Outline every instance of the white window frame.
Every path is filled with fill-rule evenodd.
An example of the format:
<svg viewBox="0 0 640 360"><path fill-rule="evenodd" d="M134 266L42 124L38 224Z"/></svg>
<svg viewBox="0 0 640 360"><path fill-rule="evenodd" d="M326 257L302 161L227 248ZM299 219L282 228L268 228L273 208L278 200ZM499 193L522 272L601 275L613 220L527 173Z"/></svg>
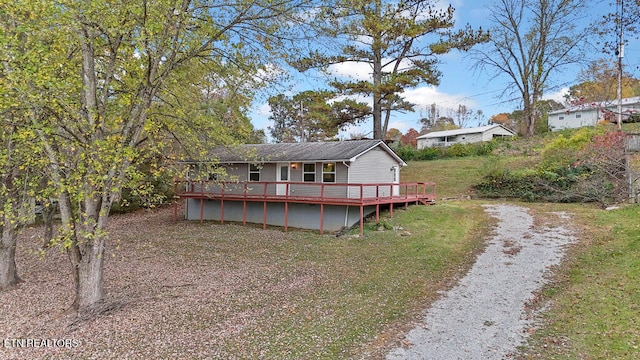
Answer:
<svg viewBox="0 0 640 360"><path fill-rule="evenodd" d="M326 163L323 163L322 168L322 182L325 183L336 183L336 163L334 162L330 162ZM333 181L329 181L325 180L325 175L330 175L332 174L333 176ZM333 165L333 171L325 171L325 166L327 166L328 165Z"/></svg>
<svg viewBox="0 0 640 360"><path fill-rule="evenodd" d="M302 166L302 181L305 182L316 182L316 164L314 163L303 163ZM313 171L306 171L306 167L307 165L311 165L313 167ZM306 175L313 175L313 179L312 180L308 180L306 179Z"/></svg>
<svg viewBox="0 0 640 360"><path fill-rule="evenodd" d="M259 182L261 178L261 165L255 164L249 164L248 171L248 181L253 182ZM253 180L252 177L253 174L257 174L258 178L257 180Z"/></svg>

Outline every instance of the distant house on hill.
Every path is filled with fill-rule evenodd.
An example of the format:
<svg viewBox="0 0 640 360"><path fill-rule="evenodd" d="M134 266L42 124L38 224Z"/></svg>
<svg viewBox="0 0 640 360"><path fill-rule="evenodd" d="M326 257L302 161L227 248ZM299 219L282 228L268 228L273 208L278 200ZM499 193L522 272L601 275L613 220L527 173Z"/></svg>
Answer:
<svg viewBox="0 0 640 360"><path fill-rule="evenodd" d="M189 161L194 180L182 180L177 183L175 194L186 201L186 218L190 220L211 220L259 223L287 227L324 230L337 230L360 222L361 230L364 216L375 212L377 217L381 206L388 206L391 210L394 204L423 203L432 203L435 198L435 188L433 183L400 183L400 168L407 165L383 140L355 140L353 141L263 144L252 144L229 148L213 148L209 159ZM215 161L231 179L218 179L215 173L207 175L211 168L203 165Z"/></svg>
<svg viewBox="0 0 640 360"><path fill-rule="evenodd" d="M617 102L594 102L592 103L587 103L565 109L549 112L548 117L549 130L554 131L591 126L595 126L598 122L606 120L613 122L617 121ZM632 113L640 113L640 97L622 99L622 114L624 122Z"/></svg>
<svg viewBox="0 0 640 360"><path fill-rule="evenodd" d="M517 134L515 132L499 124L494 124L480 127L470 128L465 128L452 130L431 132L420 136L417 139L417 148L421 149L429 147L443 147L455 144L477 143L478 142L490 141L496 138L511 137Z"/></svg>

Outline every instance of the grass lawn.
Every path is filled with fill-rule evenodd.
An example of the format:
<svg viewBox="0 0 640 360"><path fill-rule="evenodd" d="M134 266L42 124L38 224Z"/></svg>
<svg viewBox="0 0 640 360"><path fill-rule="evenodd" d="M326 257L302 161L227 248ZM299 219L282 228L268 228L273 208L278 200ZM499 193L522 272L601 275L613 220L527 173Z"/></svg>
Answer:
<svg viewBox="0 0 640 360"><path fill-rule="evenodd" d="M572 205L564 207L573 213L576 224L580 229L581 243L570 251L570 257L558 271L554 283L546 288L542 295L551 305L544 315L544 328L532 336L529 344L521 351L528 358L557 359L640 359L640 221L640 205L630 205L614 211L605 211L589 207Z"/></svg>
<svg viewBox="0 0 640 360"><path fill-rule="evenodd" d="M105 264L105 283L112 310L94 320L80 320L65 312L72 299L73 290L67 257L57 249L49 249L44 257L39 256L39 228L25 229L19 241L17 263L23 282L9 292L0 293L0 338L48 338L80 340L80 346L68 349L0 349L0 358L216 358L309 359L382 358L388 346L397 345L398 337L438 295L467 271L491 230L493 221L483 211L481 201L440 201L436 206L411 206L408 210L394 209L393 219L383 215L380 224L367 223L363 237L356 236L357 231L340 237L309 231L290 231L208 222L172 222L172 209L113 216ZM542 329L534 333L520 354L522 358L638 359L640 332L640 244L639 205L608 212L588 206L559 204L522 204L541 214L556 210L571 213L581 241L570 250L568 257L539 298L548 305ZM534 157L497 156L414 162L402 170L402 181L436 181L439 198L455 198L470 194L469 189L485 173L494 168L527 166L536 161Z"/></svg>
<svg viewBox="0 0 640 360"><path fill-rule="evenodd" d="M340 359L352 357L381 357L386 347L395 343L399 332L422 312L441 290L445 289L472 264L474 252L481 248L483 237L492 227L478 202L452 202L432 206L412 206L407 210L395 209L393 218L381 218L388 230L380 231L377 224L368 223L363 237L322 235L312 231L289 231L207 222L172 222L172 209L115 216L111 223L110 240L105 261L105 283L112 310L96 319L79 321L65 312L72 299L72 284L66 256L57 249L49 249L45 257L38 255L38 228L26 229L19 242L18 267L24 281L14 290L0 294L3 315L0 319L0 338L32 337L80 340L80 346L68 349L0 349L0 358L183 358Z"/></svg>
<svg viewBox="0 0 640 360"><path fill-rule="evenodd" d="M557 269L552 284L545 287L539 300L545 305L542 328L531 336L529 343L521 349L520 358L559 359L640 359L640 264L640 205L625 205L621 210L607 211L589 205L569 204L546 204L524 203L539 215L549 211L564 211L570 213L580 241L570 251L562 266ZM482 175L493 168L508 167L526 167L535 164L537 157L485 157L452 159L409 163L402 173L403 180L410 181L429 180L438 183L438 198L459 196L468 194L469 189Z"/></svg>
<svg viewBox="0 0 640 360"><path fill-rule="evenodd" d="M410 161L406 167L402 168L401 175L401 180L409 182L414 181L431 181L436 183L436 189L437 199L446 198L455 198L472 195L471 187L479 182L483 175L494 169L509 167L525 167L535 161L535 158L519 156L488 156L486 157L468 157L438 160L424 161Z"/></svg>

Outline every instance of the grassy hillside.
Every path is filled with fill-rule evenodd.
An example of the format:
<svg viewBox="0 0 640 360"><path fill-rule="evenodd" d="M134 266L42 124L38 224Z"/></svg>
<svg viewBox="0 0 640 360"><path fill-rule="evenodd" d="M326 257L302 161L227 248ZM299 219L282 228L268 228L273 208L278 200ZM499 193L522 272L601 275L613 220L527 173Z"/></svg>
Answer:
<svg viewBox="0 0 640 360"><path fill-rule="evenodd" d="M534 162L535 157L528 157L519 155L511 156L490 155L492 156L477 156L437 160L425 161L409 161L408 166L402 169L401 176L402 181L431 181L436 183L437 198L457 198L472 195L471 187L479 182L484 175L493 169L500 168L527 167L532 162Z"/></svg>
<svg viewBox="0 0 640 360"><path fill-rule="evenodd" d="M550 211L563 211L573 215L572 225L580 239L579 243L573 247L563 265L557 269L551 284L544 289L537 300L537 305L546 307L541 329L532 334L528 344L522 347L519 357L529 359L633 359L640 358L640 278L640 205L622 204L618 210L606 211L593 205L570 204L526 203L534 212L540 214ZM496 168L509 169L533 167L539 160L540 149L561 134L566 137L572 136L572 131L554 133L532 139L521 139L505 144L488 156L412 162L402 172L402 181L435 181L438 185L438 198L469 195L471 187L480 181L483 175ZM640 124L625 125L625 131L640 132Z"/></svg>

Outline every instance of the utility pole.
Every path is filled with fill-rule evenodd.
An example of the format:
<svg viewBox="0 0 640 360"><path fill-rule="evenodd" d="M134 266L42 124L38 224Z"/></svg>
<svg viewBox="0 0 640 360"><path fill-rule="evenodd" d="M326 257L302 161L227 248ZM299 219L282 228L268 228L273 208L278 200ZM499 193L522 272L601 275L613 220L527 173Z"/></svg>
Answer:
<svg viewBox="0 0 640 360"><path fill-rule="evenodd" d="M616 52L618 57L618 61L617 66L618 70L617 77L617 121L618 129L622 131L622 69L622 60L624 56L624 52L623 33L624 29L623 18L624 0L617 0L620 6L618 22L619 28L619 32L618 47Z"/></svg>

